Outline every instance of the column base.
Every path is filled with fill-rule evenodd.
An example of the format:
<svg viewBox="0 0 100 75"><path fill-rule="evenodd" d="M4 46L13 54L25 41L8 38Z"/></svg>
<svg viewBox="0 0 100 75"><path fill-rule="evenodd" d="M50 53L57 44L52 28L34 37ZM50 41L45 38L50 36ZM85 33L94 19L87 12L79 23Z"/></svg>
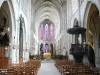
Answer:
<svg viewBox="0 0 100 75"><path fill-rule="evenodd" d="M19 58L19 63L23 63L23 58Z"/></svg>

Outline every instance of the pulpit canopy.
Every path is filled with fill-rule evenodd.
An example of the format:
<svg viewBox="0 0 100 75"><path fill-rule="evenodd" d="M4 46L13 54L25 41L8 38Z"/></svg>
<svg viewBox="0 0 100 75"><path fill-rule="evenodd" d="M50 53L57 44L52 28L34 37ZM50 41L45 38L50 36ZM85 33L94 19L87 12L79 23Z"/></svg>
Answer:
<svg viewBox="0 0 100 75"><path fill-rule="evenodd" d="M84 33L86 30L85 28L78 26L80 25L76 25L72 28L69 28L67 32L67 33L72 34L76 34L76 35Z"/></svg>

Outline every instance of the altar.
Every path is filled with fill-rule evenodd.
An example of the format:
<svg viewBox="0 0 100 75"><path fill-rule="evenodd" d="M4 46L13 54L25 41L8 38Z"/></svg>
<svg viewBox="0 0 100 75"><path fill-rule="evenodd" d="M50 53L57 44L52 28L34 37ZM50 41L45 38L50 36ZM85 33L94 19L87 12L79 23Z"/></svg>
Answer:
<svg viewBox="0 0 100 75"><path fill-rule="evenodd" d="M44 53L43 56L44 59L51 59L51 53Z"/></svg>

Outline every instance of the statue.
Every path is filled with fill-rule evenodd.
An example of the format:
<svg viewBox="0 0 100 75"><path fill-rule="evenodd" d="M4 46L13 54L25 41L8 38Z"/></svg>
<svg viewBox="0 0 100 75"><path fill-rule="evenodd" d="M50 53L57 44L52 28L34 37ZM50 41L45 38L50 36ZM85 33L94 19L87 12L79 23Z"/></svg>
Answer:
<svg viewBox="0 0 100 75"><path fill-rule="evenodd" d="M19 41L19 48L20 52L19 53L19 57L23 57L23 52L22 54L23 50L23 28L24 24L25 24L23 16L22 18L22 13L19 18L20 23L20 27L19 38L20 38Z"/></svg>
<svg viewBox="0 0 100 75"><path fill-rule="evenodd" d="M90 45L91 44L84 44L84 49L86 53L85 55L89 58L88 59L89 63L94 67L95 67L95 53L93 49Z"/></svg>
<svg viewBox="0 0 100 75"><path fill-rule="evenodd" d="M25 24L24 19L22 16L22 13L19 18L20 22L20 35L23 31L23 24Z"/></svg>

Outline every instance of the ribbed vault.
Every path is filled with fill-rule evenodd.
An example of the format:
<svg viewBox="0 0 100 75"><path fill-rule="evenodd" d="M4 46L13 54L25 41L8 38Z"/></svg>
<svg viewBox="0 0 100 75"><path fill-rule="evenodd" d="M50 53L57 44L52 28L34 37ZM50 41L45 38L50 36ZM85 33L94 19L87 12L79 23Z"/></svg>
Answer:
<svg viewBox="0 0 100 75"><path fill-rule="evenodd" d="M62 10L62 2L65 0L32 0L33 5L32 3L33 7L32 10L33 8L33 13L32 13L34 17L33 20L32 25L33 23L32 27L35 31L35 35L38 36L38 30L40 25L44 20L49 19L51 21L52 21L55 26L55 37L58 35L58 31L60 31L60 19L62 15L61 16Z"/></svg>

